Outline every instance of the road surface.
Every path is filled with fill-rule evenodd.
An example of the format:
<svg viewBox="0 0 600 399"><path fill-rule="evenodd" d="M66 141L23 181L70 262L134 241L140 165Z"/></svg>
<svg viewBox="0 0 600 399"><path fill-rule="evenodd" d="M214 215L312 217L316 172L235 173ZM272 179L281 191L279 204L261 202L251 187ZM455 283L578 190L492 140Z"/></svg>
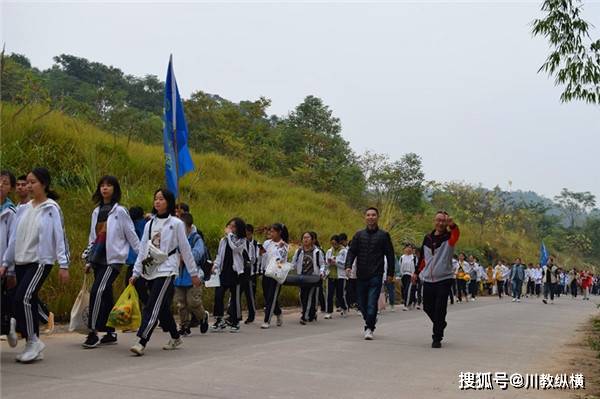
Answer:
<svg viewBox="0 0 600 399"><path fill-rule="evenodd" d="M160 350L168 337L157 328L143 358L130 356L128 349L135 341L135 334L119 334L119 345L84 351L80 346L84 336L75 334L57 334L42 338L47 345L45 360L29 365L16 364L14 357L22 348L22 342L14 349L2 342L1 365L1 397L7 399L52 398L60 399L77 398L95 399L118 398L171 399L196 398L219 399L246 398L358 398L510 398L569 397L569 393L516 390L462 391L458 389L460 371L527 373L562 370L556 354L565 344L574 340L576 327L598 312L595 307L600 298L585 301L562 297L553 305L543 305L539 299L525 299L520 303L511 303L509 299L499 300L495 297L449 306L448 325L442 349L431 349L431 325L423 311L385 311L380 318L374 342L362 339L362 323L356 312L344 319L323 320L306 326L299 325L296 314L287 314L283 327L260 330L259 323L243 327L240 333L209 333L202 337L197 330L185 340L183 348L176 351Z"/></svg>

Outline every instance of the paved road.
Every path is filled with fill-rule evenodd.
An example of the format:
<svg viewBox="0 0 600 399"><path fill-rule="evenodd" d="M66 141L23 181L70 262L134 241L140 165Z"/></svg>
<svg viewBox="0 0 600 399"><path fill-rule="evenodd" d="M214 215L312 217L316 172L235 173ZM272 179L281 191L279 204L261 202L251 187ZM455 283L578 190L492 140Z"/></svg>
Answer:
<svg viewBox="0 0 600 399"><path fill-rule="evenodd" d="M112 398L208 398L221 399L244 398L431 398L464 398L569 397L564 393L531 392L524 395L522 390L465 392L458 389L459 371L500 371L529 373L560 369L553 350L573 339L576 326L595 312L596 297L591 302L562 298L553 305L543 305L539 300L527 299L520 303L484 297L476 302L450 306L446 338L442 350L430 348L430 322L422 311L383 313L373 342L364 341L361 336L362 324L356 313L345 319L322 320L312 325L300 326L295 315L287 315L284 326L263 332L256 323L237 334L228 333L196 334L185 340L184 348L174 352L160 350L167 337L162 331L155 334L143 358L131 357L127 349L134 341L134 334L119 334L120 345L89 350L79 348L84 336L71 334L57 334L43 339L47 344L46 359L31 365L16 364L13 357L22 347L11 349L3 341L1 357L2 398L11 399L49 398L64 399L72 398L101 399Z"/></svg>

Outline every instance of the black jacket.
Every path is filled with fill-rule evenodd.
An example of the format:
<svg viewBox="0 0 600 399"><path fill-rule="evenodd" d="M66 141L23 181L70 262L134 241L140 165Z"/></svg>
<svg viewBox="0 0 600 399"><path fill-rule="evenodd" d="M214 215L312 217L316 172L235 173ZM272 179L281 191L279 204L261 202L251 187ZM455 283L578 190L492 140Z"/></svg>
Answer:
<svg viewBox="0 0 600 399"><path fill-rule="evenodd" d="M395 258L393 246L389 233L383 230L377 229L373 230L365 229L357 232L353 238L347 254L346 263L346 268L351 268L355 259L357 259L357 278L361 280L366 280L376 276L383 276L384 272L384 258L387 258L388 267L387 276L394 276L395 268Z"/></svg>

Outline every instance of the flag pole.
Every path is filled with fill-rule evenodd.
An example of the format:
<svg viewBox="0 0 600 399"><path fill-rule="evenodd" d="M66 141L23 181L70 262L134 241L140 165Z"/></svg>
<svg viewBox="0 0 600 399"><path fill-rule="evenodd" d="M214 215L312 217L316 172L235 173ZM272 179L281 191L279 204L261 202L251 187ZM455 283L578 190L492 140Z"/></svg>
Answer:
<svg viewBox="0 0 600 399"><path fill-rule="evenodd" d="M171 103L172 121L172 130L174 150L174 158L176 173L176 183L177 190L176 201L179 196L179 162L178 153L177 136L176 113L176 96L177 94L173 63L172 62L172 54L170 55L171 73L171 83L172 99Z"/></svg>

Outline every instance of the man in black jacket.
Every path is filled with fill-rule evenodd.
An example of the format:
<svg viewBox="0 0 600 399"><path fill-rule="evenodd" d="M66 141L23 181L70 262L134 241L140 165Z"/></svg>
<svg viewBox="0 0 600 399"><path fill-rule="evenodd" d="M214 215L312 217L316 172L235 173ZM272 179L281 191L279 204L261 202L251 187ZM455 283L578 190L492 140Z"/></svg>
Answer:
<svg viewBox="0 0 600 399"><path fill-rule="evenodd" d="M357 232L354 236L349 248L346 260L346 270L348 277L351 273L353 264L356 258L357 293L359 306L365 322L364 333L365 340L372 340L377 318L378 300L382 288L384 271L384 260L387 260L388 267L387 271L388 281L393 281L395 266L395 258L393 246L389 233L379 229L378 224L379 212L377 208L371 207L365 211L366 229Z"/></svg>

